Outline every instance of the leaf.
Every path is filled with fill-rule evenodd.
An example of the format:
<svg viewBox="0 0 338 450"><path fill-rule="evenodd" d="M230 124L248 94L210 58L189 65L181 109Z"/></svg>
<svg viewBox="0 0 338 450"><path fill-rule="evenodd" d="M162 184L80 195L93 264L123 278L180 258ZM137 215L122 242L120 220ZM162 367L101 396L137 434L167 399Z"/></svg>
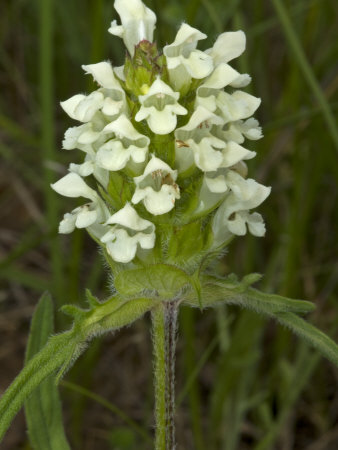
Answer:
<svg viewBox="0 0 338 450"><path fill-rule="evenodd" d="M234 304L261 313L270 314L280 312L284 312L307 313L312 311L316 308L313 303L301 300L295 300L273 294L263 293L247 285L259 280L260 275L256 274L251 274L243 278L243 281L238 281L231 275L228 280L209 276L204 276L202 280L202 303L203 307L217 306L219 304ZM197 307L197 300L190 295L185 302L196 305Z"/></svg>
<svg viewBox="0 0 338 450"><path fill-rule="evenodd" d="M338 346L331 338L314 326L303 319L294 314L285 312L283 313L274 314L274 316L279 322L287 327L300 337L309 343L323 355L337 366L338 366Z"/></svg>
<svg viewBox="0 0 338 450"><path fill-rule="evenodd" d="M311 312L315 307L313 303L301 300L295 300L277 295L264 293L250 287L245 289L245 284L249 279L245 277L245 283L239 282L232 278L230 281L209 276L204 278L204 282L202 285L202 291L203 307L217 306L221 304L231 304L240 306L275 319L280 323L288 327L296 334L303 339L308 342L324 356L338 366L338 345L329 337L321 331L295 314ZM199 306L198 300L192 296L189 292L184 302L194 306Z"/></svg>
<svg viewBox="0 0 338 450"><path fill-rule="evenodd" d="M62 409L57 387L55 383L55 377L51 375L35 390L25 403L25 412L28 428L28 432L31 444L34 450L65 450L70 449L64 430L62 418ZM51 297L48 293L44 293L41 298L35 310L32 320L26 355L26 364L41 350L54 330L53 311L53 306Z"/></svg>
<svg viewBox="0 0 338 450"><path fill-rule="evenodd" d="M125 295L136 295L144 291L153 291L154 295L170 300L187 284L192 284L190 276L185 272L183 270L171 265L163 264L157 264L141 268L121 271L116 277L114 281L115 286L118 292Z"/></svg>
<svg viewBox="0 0 338 450"><path fill-rule="evenodd" d="M23 369L0 399L0 442L14 417L32 392L47 378L61 368L61 372L57 379L62 375L84 350L88 342L94 337L120 328L133 322L155 306L157 302L153 299L143 298L128 300L116 296L88 310L83 310L83 314L77 314L72 328L58 335L50 337L44 347L34 356L28 362Z"/></svg>

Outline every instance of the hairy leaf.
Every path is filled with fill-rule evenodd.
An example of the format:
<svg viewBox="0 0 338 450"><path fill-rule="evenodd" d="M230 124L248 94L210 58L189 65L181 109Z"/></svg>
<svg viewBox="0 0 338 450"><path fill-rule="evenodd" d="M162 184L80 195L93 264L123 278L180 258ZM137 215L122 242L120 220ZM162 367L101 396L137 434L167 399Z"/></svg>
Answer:
<svg viewBox="0 0 338 450"><path fill-rule="evenodd" d="M230 280L207 276L202 285L202 303L203 307L212 307L224 304L233 304L248 309L275 319L280 323L288 327L297 335L308 342L324 356L338 366L338 346L332 339L296 314L310 312L316 307L313 303L305 301L291 299L277 295L263 293L257 290L247 286L248 281L256 281L257 276L245 277L244 282L239 282L232 276ZM197 298L193 298L193 292L189 292L184 301L192 306L200 306Z"/></svg>

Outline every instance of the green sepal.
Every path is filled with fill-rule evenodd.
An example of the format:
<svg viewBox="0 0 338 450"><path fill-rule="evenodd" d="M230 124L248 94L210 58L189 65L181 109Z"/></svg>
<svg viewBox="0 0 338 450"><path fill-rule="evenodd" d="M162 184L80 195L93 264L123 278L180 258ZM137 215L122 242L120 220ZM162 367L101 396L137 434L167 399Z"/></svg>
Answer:
<svg viewBox="0 0 338 450"><path fill-rule="evenodd" d="M55 384L55 377L49 376L32 394L25 402L25 412L28 430L29 440L34 450L65 450L70 449L64 430L62 418L62 408L57 387ZM45 345L49 337L54 331L53 303L50 294L44 293L40 299L35 311L32 319L30 333L27 346L25 362L26 365Z"/></svg>
<svg viewBox="0 0 338 450"><path fill-rule="evenodd" d="M63 313L69 316L74 318L83 317L84 313L85 315L85 310L77 306L70 304L68 305L63 305L60 309Z"/></svg>
<svg viewBox="0 0 338 450"><path fill-rule="evenodd" d="M208 226L204 226L202 220L198 220L181 226L174 226L172 229L172 233L169 240L167 251L167 255L168 261L176 263L180 265L189 265L189 260L193 262L201 259L201 254L210 246L210 234Z"/></svg>
<svg viewBox="0 0 338 450"><path fill-rule="evenodd" d="M114 281L115 287L120 294L131 296L145 292L150 295L166 300L170 300L177 296L178 294L187 284L192 285L191 277L183 270L175 266L167 264L156 264L140 268L122 271L118 273Z"/></svg>
<svg viewBox="0 0 338 450"><path fill-rule="evenodd" d="M143 39L135 48L135 52L132 58L127 56L124 66L125 83L126 91L135 96L144 95L155 79L158 75L164 82L168 82L168 74L166 64L166 59L158 51L156 43L152 43Z"/></svg>
<svg viewBox="0 0 338 450"><path fill-rule="evenodd" d="M85 292L86 299L88 303L91 308L95 308L95 307L100 305L101 303L98 299L98 298L93 295L89 289L86 289Z"/></svg>
<svg viewBox="0 0 338 450"><path fill-rule="evenodd" d="M111 171L109 177L109 181L107 189L108 193L104 192L105 199L108 203L114 210L118 210L124 207L126 203L131 200L133 193L133 184L128 176L122 173L115 171Z"/></svg>

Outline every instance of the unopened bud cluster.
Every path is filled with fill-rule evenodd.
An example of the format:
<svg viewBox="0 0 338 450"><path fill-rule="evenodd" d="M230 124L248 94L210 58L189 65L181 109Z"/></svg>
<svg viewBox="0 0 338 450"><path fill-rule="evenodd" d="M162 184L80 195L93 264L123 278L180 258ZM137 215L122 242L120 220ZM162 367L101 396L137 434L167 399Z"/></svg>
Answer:
<svg viewBox="0 0 338 450"><path fill-rule="evenodd" d="M152 39L157 16L139 0L115 0L115 7L121 19L121 25L112 22L109 32L122 38L128 51L124 66L114 67L108 61L83 66L84 71L93 77L99 88L88 95L78 94L60 104L69 116L82 124L66 130L62 148L67 150L78 149L86 154L81 164L71 164L67 175L51 186L57 193L70 197L82 197L90 201L66 214L60 224L59 233L70 233L76 228L85 228L102 247L111 264L122 263L142 264L161 262L188 264L209 252L221 249L236 235L244 235L248 231L257 237L265 235L265 227L261 214L250 211L262 203L270 193L270 189L247 177L247 167L245 161L253 158L256 154L243 146L245 139L256 140L262 137L258 121L252 118L261 100L241 90L251 81L250 75L237 73L228 63L244 52L246 43L243 31L222 33L211 48L203 51L197 49L198 41L205 39L206 35L185 23L181 25L174 41L159 51Z"/></svg>

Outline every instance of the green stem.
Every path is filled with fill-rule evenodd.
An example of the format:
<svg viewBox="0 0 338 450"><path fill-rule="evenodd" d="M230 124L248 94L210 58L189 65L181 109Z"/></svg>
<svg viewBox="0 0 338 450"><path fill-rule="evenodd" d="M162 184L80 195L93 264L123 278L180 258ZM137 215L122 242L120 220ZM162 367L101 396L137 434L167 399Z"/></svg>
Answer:
<svg viewBox="0 0 338 450"><path fill-rule="evenodd" d="M155 384L155 415L156 425L155 450L175 450L175 444L175 358L176 340L177 318L178 308L176 300L170 302L162 303L152 311L153 336L153 343L155 366L154 382Z"/></svg>
<svg viewBox="0 0 338 450"><path fill-rule="evenodd" d="M158 307L153 309L152 314L152 337L153 343L154 365L155 409L155 434L155 450L166 450L166 382L165 359L165 328L164 305L162 302Z"/></svg>
<svg viewBox="0 0 338 450"><path fill-rule="evenodd" d="M176 446L175 433L175 367L176 345L177 318L178 312L177 302L174 301L165 303L165 346L166 390L166 450L175 450Z"/></svg>

